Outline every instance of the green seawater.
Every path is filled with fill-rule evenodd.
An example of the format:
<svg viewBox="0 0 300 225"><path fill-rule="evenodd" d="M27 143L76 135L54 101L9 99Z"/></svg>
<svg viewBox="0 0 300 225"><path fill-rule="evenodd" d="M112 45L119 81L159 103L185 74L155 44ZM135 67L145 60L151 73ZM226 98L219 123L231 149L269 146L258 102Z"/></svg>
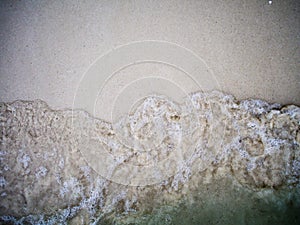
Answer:
<svg viewBox="0 0 300 225"><path fill-rule="evenodd" d="M137 214L133 213L128 215L116 214L103 218L99 224L108 224L147 225L187 225L228 224L233 225L237 224L242 225L275 225L288 224L286 225L300 224L300 215L299 194L297 189L281 189L277 190L271 189L264 189L255 191L238 185L231 179L227 178L218 180L208 184L201 184L198 188L182 199L180 199L174 204L163 204L148 211L141 214Z"/></svg>

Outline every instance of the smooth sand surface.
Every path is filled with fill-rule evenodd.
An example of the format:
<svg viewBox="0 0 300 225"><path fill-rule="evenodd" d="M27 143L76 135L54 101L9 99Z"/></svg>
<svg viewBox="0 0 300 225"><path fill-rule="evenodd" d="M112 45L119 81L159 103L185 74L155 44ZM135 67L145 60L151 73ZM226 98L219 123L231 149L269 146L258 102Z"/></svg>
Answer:
<svg viewBox="0 0 300 225"><path fill-rule="evenodd" d="M189 49L202 58L214 73L223 91L233 95L239 99L252 98L259 98L271 102L300 104L299 50L300 16L299 9L300 3L296 0L275 1L270 2L266 0L244 1L240 0L222 1L87 1L83 2L65 1L1 1L0 6L0 77L0 101L12 101L18 99L28 100L41 99L45 101L53 108L71 108L75 92L83 75L98 57L118 46L135 41L152 40L160 40L174 43Z"/></svg>

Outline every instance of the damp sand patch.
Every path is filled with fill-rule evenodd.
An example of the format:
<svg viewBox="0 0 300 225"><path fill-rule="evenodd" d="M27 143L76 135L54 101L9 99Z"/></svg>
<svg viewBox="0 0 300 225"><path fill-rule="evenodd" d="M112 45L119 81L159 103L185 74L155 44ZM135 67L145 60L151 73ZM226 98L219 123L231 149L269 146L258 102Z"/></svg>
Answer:
<svg viewBox="0 0 300 225"><path fill-rule="evenodd" d="M258 100L237 101L231 96L219 92L203 93L199 92L190 94L185 103L180 105L162 96L148 97L141 102L130 115L126 115L113 125L79 110L52 110L44 101L17 101L10 103L0 103L1 148L0 153L0 214L2 223L23 224L188 224L228 223L251 224L257 222L263 224L285 222L297 224L300 220L296 213L300 206L299 178L300 172L300 108L292 105L282 106Z"/></svg>

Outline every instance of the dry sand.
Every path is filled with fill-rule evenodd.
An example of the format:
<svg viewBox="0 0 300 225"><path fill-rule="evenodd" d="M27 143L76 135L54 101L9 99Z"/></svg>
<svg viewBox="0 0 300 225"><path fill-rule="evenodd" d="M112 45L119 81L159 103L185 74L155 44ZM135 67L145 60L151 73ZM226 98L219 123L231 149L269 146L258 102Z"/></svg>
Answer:
<svg viewBox="0 0 300 225"><path fill-rule="evenodd" d="M213 1L130 1L126 2L110 1L89 1L85 2L63 1L44 1L40 2L26 1L1 1L0 12L1 16L0 29L0 58L0 101L12 101L18 99L30 100L41 99L45 101L53 108L71 108L75 92L83 75L94 61L101 55L115 47L135 41L150 40L164 40L186 47L201 57L213 71L224 92L232 94L239 99L252 98L259 98L272 102L300 104L299 51L299 34L300 24L299 1L293 0L278 1L274 0L271 5L268 0L244 1Z"/></svg>

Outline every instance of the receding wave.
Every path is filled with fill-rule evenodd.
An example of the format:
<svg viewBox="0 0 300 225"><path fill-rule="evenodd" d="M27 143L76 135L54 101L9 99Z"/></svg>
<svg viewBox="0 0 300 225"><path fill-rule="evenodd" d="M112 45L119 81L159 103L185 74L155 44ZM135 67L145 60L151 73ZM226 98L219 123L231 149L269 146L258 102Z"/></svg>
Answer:
<svg viewBox="0 0 300 225"><path fill-rule="evenodd" d="M300 220L297 214L300 204L300 189L299 185L300 167L300 108L294 105L284 106L277 104L270 104L261 100L249 100L237 101L232 96L217 92L205 93L200 92L190 94L184 104L180 105L162 96L148 96L130 114L125 115L113 124L108 123L79 110L52 110L44 101L17 101L10 103L0 103L0 138L1 142L0 159L0 221L5 224L191 224L228 224L233 222L237 224L254 223L281 223L297 224Z"/></svg>

